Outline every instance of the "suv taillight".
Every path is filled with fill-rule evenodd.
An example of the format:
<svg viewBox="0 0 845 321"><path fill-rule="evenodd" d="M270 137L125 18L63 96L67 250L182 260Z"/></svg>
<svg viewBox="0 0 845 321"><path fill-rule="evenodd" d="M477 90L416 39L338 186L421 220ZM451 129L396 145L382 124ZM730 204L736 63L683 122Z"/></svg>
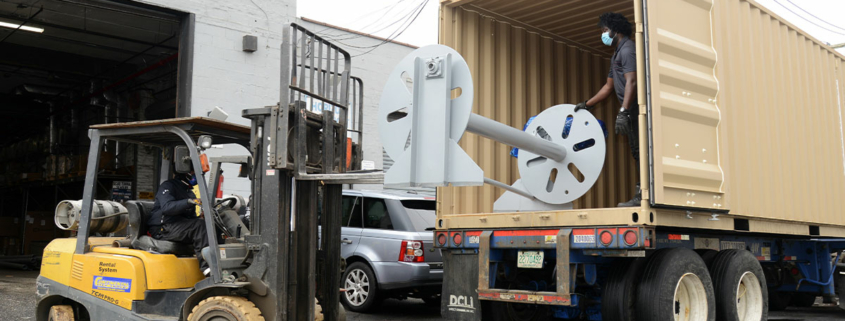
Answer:
<svg viewBox="0 0 845 321"><path fill-rule="evenodd" d="M399 257L397 261L404 262L424 262L424 249L422 241L412 240L403 240L401 244Z"/></svg>

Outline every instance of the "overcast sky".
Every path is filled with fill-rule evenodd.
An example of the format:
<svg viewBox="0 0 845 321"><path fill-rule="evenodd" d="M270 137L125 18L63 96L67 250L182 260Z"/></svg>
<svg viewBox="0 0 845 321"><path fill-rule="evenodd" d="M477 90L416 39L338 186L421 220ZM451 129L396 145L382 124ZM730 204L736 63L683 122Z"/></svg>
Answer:
<svg viewBox="0 0 845 321"><path fill-rule="evenodd" d="M406 30L396 37L396 40L419 46L437 43L438 33L438 12L439 0L297 0L297 16L305 17L350 29L373 34L387 38L410 25ZM773 11L780 16L822 41L832 44L845 43L845 19L841 18L845 10L845 1L839 0L758 0L757 2ZM845 53L845 48L838 51ZM792 4L800 5L800 9ZM414 19L418 11L418 16Z"/></svg>
<svg viewBox="0 0 845 321"><path fill-rule="evenodd" d="M308 18L353 30L368 33L387 38L410 25L407 29L395 38L398 41L420 46L438 43L438 12L439 0L297 0L297 16Z"/></svg>
<svg viewBox="0 0 845 321"><path fill-rule="evenodd" d="M845 13L845 1L839 0L758 0L757 2L770 9L776 14L790 22L819 40L833 45L838 44L845 43L845 22L842 18L843 13ZM845 53L845 49L841 48L839 52Z"/></svg>

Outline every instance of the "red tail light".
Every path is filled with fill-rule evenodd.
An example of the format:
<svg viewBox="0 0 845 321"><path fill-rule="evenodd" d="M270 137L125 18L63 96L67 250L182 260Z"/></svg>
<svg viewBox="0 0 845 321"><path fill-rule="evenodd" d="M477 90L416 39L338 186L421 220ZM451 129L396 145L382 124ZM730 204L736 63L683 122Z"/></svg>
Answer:
<svg viewBox="0 0 845 321"><path fill-rule="evenodd" d="M600 242L605 246L609 246L613 241L614 237L610 231L602 231L600 234Z"/></svg>
<svg viewBox="0 0 845 321"><path fill-rule="evenodd" d="M627 245L630 246L636 245L638 241L638 237L637 233L633 230L630 230L624 233L624 240Z"/></svg>
<svg viewBox="0 0 845 321"><path fill-rule="evenodd" d="M424 247L422 241L414 240L403 240L401 244L399 256L397 261L404 262L424 262Z"/></svg>
<svg viewBox="0 0 845 321"><path fill-rule="evenodd" d="M462 243L462 235L459 233L455 233L453 236L453 241L456 246L460 246Z"/></svg>

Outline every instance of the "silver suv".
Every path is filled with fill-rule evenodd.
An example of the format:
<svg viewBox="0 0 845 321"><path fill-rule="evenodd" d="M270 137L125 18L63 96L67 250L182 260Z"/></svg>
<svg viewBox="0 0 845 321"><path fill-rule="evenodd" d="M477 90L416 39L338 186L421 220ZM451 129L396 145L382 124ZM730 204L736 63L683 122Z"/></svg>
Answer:
<svg viewBox="0 0 845 321"><path fill-rule="evenodd" d="M421 197L410 193L373 191L363 191L347 190L343 192L343 217L341 254L348 264L342 280L345 291L341 296L341 301L350 310L358 312L368 312L386 298L400 298L415 297L423 299L427 304L436 304L440 302L443 266L440 251L434 248L432 231L435 223L435 201L433 197Z"/></svg>

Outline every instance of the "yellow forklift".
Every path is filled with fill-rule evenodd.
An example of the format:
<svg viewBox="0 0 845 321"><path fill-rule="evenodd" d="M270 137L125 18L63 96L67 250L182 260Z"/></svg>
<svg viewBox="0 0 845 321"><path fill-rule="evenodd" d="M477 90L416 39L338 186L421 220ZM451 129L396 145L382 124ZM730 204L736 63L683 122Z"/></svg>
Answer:
<svg viewBox="0 0 845 321"><path fill-rule="evenodd" d="M36 320L219 320L242 321L269 320L345 320L339 298L341 263L340 252L341 184L382 182L382 173L348 171L347 151L361 150L348 146L347 131L362 132L347 127L350 118L360 125L363 88L360 80L350 76L350 54L294 23L283 34L281 102L274 106L243 110L242 116L250 120L251 127L200 117L95 125L88 131L91 141L82 201L63 201L56 210L56 225L78 231L75 237L54 240L46 247L37 284ZM204 150L214 145L240 145L251 156L237 160L251 183L250 219L248 226L240 222L230 199L215 199L219 166L212 172L211 183L198 179L203 217L210 245L201 253L212 271L204 278L190 245L153 239L147 234L146 223L154 203L150 201L111 202L94 199L100 156L105 140L152 147L161 155L159 182L169 179L174 171L204 173ZM115 237L105 236L125 229L127 236Z"/></svg>

